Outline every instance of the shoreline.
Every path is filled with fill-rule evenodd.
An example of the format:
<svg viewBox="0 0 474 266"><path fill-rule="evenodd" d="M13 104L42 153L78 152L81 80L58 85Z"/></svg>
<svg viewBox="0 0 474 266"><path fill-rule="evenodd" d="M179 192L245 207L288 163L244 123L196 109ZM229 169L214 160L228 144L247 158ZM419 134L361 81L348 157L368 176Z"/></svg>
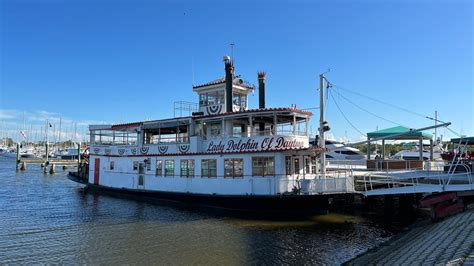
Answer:
<svg viewBox="0 0 474 266"><path fill-rule="evenodd" d="M465 264L474 265L474 205L472 204L467 206L465 211L436 222L432 222L429 220L423 220L415 223L383 243L343 263L342 265L369 265L390 264L394 265L407 264Z"/></svg>

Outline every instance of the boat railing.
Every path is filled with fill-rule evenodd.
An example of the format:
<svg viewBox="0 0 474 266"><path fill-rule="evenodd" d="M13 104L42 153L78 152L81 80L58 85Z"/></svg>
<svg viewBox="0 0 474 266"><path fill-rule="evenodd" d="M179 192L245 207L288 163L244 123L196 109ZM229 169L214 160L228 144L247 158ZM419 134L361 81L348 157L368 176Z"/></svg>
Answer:
<svg viewBox="0 0 474 266"><path fill-rule="evenodd" d="M260 130L254 130L256 131L244 132L237 132L229 134L219 134L207 136L205 135L201 136L203 140L217 139L224 138L246 138L250 137L267 136L295 136L304 137L308 136L306 132L298 131L292 132L294 131L279 131L275 133L270 130L258 131Z"/></svg>
<svg viewBox="0 0 474 266"><path fill-rule="evenodd" d="M339 170L337 171L327 171L325 178L319 175L314 178L307 179L303 178L299 175L289 178L280 178L278 182L284 183L288 183L290 187L298 189L299 193L304 194L318 194L341 193L350 193L354 192L354 185L353 170Z"/></svg>

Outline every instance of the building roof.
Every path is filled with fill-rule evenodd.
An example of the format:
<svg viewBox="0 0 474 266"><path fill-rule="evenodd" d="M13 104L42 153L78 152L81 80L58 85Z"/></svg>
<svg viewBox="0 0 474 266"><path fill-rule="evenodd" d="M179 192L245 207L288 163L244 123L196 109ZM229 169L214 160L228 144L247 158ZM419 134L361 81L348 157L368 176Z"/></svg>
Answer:
<svg viewBox="0 0 474 266"><path fill-rule="evenodd" d="M394 127L380 130L367 133L367 137L369 138L373 138L388 137L392 135L400 134L404 133L408 133L408 134L403 135L394 137L389 139L418 139L419 137L428 138L432 138L432 134L421 132L418 131L409 133L408 132L412 131L413 129L408 128L401 126L396 126L398 127Z"/></svg>
<svg viewBox="0 0 474 266"><path fill-rule="evenodd" d="M221 77L221 78L216 79L203 84L193 85L193 89L201 88L219 84L225 84L226 80L225 77ZM233 81L233 84L236 85L243 87L244 87L250 90L254 90L255 88L255 86L249 83L244 81L240 76L236 76Z"/></svg>
<svg viewBox="0 0 474 266"><path fill-rule="evenodd" d="M468 137L456 138L452 138L451 141L453 143L457 143L466 144L466 140L467 141L467 145L474 145L474 136L472 137Z"/></svg>

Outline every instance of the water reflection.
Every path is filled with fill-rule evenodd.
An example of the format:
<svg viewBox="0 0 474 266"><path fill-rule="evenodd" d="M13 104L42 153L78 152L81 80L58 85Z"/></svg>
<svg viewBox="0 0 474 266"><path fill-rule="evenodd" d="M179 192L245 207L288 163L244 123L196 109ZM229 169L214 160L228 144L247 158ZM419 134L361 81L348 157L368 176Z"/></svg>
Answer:
<svg viewBox="0 0 474 266"><path fill-rule="evenodd" d="M0 157L0 263L101 263L212 264L226 264L230 265L254 263L275 264L337 264L346 260L385 239L387 232L360 218L344 215L315 216L310 219L295 221L272 221L235 218L197 209L142 202L84 192L79 185L68 180L65 172L59 171L54 175L44 175L39 167L29 167L26 172L15 172L13 159Z"/></svg>

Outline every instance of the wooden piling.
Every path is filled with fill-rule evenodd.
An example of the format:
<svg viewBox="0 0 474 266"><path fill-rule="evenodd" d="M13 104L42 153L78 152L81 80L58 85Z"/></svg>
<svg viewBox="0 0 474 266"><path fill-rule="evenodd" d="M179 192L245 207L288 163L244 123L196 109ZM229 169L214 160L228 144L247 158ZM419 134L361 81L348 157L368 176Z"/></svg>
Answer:
<svg viewBox="0 0 474 266"><path fill-rule="evenodd" d="M45 146L45 150L46 152L45 156L45 160L46 166L49 160L49 146L47 141L46 140Z"/></svg>
<svg viewBox="0 0 474 266"><path fill-rule="evenodd" d="M53 162L50 167L50 174L54 174L56 170L55 169L55 165Z"/></svg>
<svg viewBox="0 0 474 266"><path fill-rule="evenodd" d="M77 157L78 155L77 162L77 167L78 171L79 171L81 163L81 150L80 152L81 143L79 142L77 146Z"/></svg>
<svg viewBox="0 0 474 266"><path fill-rule="evenodd" d="M20 145L18 142L17 144L16 153L17 151L16 158L16 170L18 170L18 165L20 162Z"/></svg>

